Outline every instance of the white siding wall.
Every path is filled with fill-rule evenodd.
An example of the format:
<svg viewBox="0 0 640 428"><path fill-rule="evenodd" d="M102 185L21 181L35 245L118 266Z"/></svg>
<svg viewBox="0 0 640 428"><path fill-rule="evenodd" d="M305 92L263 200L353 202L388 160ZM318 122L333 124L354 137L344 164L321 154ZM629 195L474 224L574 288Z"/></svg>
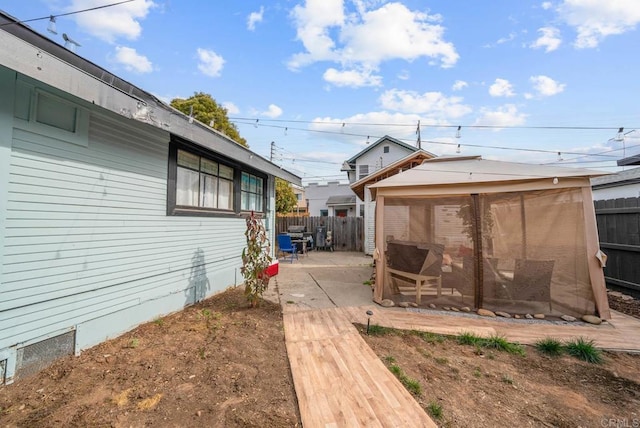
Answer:
<svg viewBox="0 0 640 428"><path fill-rule="evenodd" d="M245 244L243 218L227 218L166 216L168 133L124 118L113 119L91 112L88 143L85 147L31 132L26 121L13 130L7 194L3 256L0 260L0 353L73 329L77 329L76 352L114 336L142 322L179 309L195 300L242 282L240 255ZM273 230L273 219L269 218L269 226Z"/></svg>
<svg viewBox="0 0 640 428"><path fill-rule="evenodd" d="M375 248L375 211L376 203L374 199L372 202L371 192L368 186L364 190L365 201L364 202L364 235L364 250L366 255L373 255Z"/></svg>
<svg viewBox="0 0 640 428"><path fill-rule="evenodd" d="M596 189L592 189L593 197L594 200L602 200L622 198L627 198L640 197L640 183L636 183L632 184L628 184L621 186L615 186L604 188Z"/></svg>

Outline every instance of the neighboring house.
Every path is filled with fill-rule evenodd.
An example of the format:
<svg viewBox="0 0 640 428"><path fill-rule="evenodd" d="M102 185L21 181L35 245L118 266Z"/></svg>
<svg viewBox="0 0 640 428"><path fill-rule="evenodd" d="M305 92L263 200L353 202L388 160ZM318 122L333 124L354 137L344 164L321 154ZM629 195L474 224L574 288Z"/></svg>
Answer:
<svg viewBox="0 0 640 428"><path fill-rule="evenodd" d="M347 172L349 183L352 184L386 167L399 159L403 158L412 153L416 152L419 149L415 147L389 136L384 136L368 146L348 160L344 162L341 171ZM359 198L356 201L356 215L361 216L365 216L364 207L364 200Z"/></svg>
<svg viewBox="0 0 640 428"><path fill-rule="evenodd" d="M291 185L293 192L296 197L296 205L293 210L292 214L295 214L296 216L303 215L308 215L308 202L306 198L304 187L296 185Z"/></svg>
<svg viewBox="0 0 640 428"><path fill-rule="evenodd" d="M349 185L350 184L342 183L337 182L329 182L326 184L310 183L304 188L308 204L309 216L338 216L343 217L356 215L355 206L356 198Z"/></svg>
<svg viewBox="0 0 640 428"><path fill-rule="evenodd" d="M640 197L640 167L619 172L615 174L595 178L591 179L592 191L594 200L602 200L622 198L636 198Z"/></svg>
<svg viewBox="0 0 640 428"><path fill-rule="evenodd" d="M436 157L434 155L423 150L419 149L381 169L351 184L351 188L358 198L363 201L364 213L364 252L368 255L372 255L375 248L375 211L376 203L370 191L369 186L377 182L419 165L425 160Z"/></svg>
<svg viewBox="0 0 640 428"><path fill-rule="evenodd" d="M0 381L11 382L38 370L60 356L76 353L126 331L137 325L175 311L233 285L242 284L241 254L245 244L245 216L252 210L263 216L272 238L275 227L275 176L300 185L300 178L284 170L214 130L189 118L137 87L69 51L0 12Z"/></svg>

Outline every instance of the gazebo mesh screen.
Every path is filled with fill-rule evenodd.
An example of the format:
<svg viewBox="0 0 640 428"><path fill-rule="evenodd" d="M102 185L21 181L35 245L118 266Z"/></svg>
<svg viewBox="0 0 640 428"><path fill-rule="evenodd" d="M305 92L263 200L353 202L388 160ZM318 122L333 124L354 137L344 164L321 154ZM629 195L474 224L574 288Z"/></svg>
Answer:
<svg viewBox="0 0 640 428"><path fill-rule="evenodd" d="M590 283L586 251L582 194L580 189L553 190L484 194L464 196L386 197L384 201L383 223L385 275L383 297L399 301L416 301L416 278L426 280L420 291L422 306L434 303L443 306L482 308L516 314L536 313L581 315L595 312L594 298ZM390 273L388 268L411 273L409 277ZM424 263L416 262L416 258L425 258Z"/></svg>

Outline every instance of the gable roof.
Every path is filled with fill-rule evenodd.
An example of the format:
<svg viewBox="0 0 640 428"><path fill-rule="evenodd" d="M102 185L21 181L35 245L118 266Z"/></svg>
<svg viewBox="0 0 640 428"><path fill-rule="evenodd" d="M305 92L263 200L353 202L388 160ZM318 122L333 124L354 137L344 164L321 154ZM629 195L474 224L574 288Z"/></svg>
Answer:
<svg viewBox="0 0 640 428"><path fill-rule="evenodd" d="M418 148L410 145L399 140L395 138L385 135L373 143L369 145L364 149L345 162L347 164L355 164L356 160L377 146L384 143L392 143L412 152L418 151Z"/></svg>
<svg viewBox="0 0 640 428"><path fill-rule="evenodd" d="M408 155L369 175L351 184L351 188L356 195L362 200L364 200L364 189L369 184L377 182L419 165L424 161L435 157L434 155L419 148L416 152L408 154Z"/></svg>
<svg viewBox="0 0 640 428"><path fill-rule="evenodd" d="M163 102L148 92L122 79L103 68L83 58L33 30L9 15L0 10L0 65L65 92L73 96L122 116L122 120L134 120L163 130L262 171L301 186L301 178L285 170L236 142L226 135L190 118L186 115Z"/></svg>

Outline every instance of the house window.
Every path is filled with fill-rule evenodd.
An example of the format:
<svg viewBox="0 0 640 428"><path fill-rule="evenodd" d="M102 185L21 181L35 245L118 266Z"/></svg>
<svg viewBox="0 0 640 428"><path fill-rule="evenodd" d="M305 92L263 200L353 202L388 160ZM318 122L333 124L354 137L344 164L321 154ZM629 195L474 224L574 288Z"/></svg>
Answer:
<svg viewBox="0 0 640 428"><path fill-rule="evenodd" d="M178 150L177 161L176 188L176 205L180 206L227 210L233 209L233 178L234 172L232 168L201 156L182 150Z"/></svg>
<svg viewBox="0 0 640 428"><path fill-rule="evenodd" d="M369 174L369 165L359 165L359 178L357 179L361 179L365 177Z"/></svg>
<svg viewBox="0 0 640 428"><path fill-rule="evenodd" d="M321 209L320 212L320 216L323 217L328 217L328 210L326 209Z"/></svg>
<svg viewBox="0 0 640 428"><path fill-rule="evenodd" d="M263 179L254 175L242 171L242 189L241 187L242 202L241 209L244 211L263 211L263 201L264 197L263 188L264 188Z"/></svg>
<svg viewBox="0 0 640 428"><path fill-rule="evenodd" d="M251 168L201 147L172 136L169 153L169 162L167 200L167 215L236 216L242 212L251 211L264 214L266 207L266 185L268 176Z"/></svg>
<svg viewBox="0 0 640 428"><path fill-rule="evenodd" d="M383 149L383 153L389 153L390 148L388 147L390 146L384 146Z"/></svg>

